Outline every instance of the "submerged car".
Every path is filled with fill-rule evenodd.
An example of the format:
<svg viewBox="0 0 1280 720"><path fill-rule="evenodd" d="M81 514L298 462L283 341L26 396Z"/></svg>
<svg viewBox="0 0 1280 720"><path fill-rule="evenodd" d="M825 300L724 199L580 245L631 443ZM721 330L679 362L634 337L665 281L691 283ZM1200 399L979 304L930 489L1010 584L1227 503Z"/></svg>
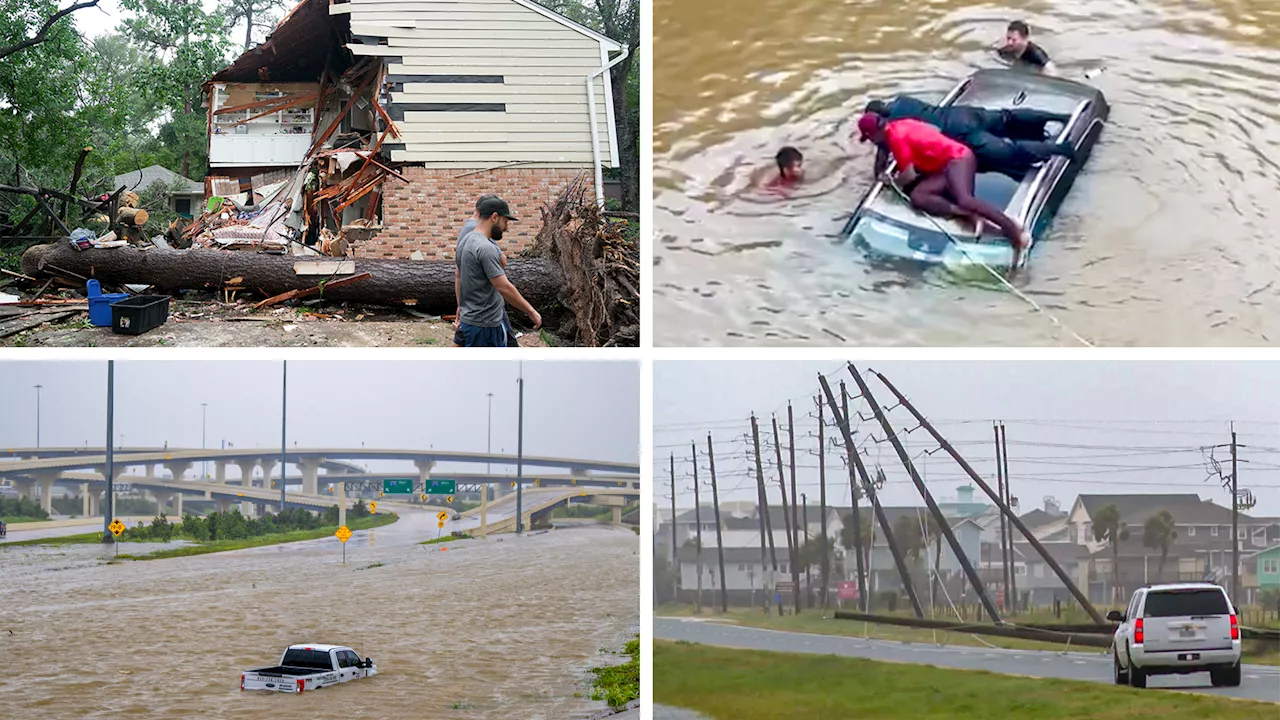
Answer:
<svg viewBox="0 0 1280 720"><path fill-rule="evenodd" d="M1001 209L1030 232L1033 247L1045 232L1099 137L1109 115L1109 107L1102 91L1082 83L1014 69L983 69L967 77L946 96L939 106L973 106L991 110L1032 109L1070 117L1066 123L1050 122L1046 128L1050 140L1070 143L1075 149L1075 157L1056 156L1021 173L1020 177L997 171L979 172L975 182L975 196ZM979 263L1007 268L1012 262L1013 250L1007 239L988 226L978 236L970 222L933 216L916 209L895 188L877 180L864 196L841 234L874 256L930 264L964 265Z"/></svg>

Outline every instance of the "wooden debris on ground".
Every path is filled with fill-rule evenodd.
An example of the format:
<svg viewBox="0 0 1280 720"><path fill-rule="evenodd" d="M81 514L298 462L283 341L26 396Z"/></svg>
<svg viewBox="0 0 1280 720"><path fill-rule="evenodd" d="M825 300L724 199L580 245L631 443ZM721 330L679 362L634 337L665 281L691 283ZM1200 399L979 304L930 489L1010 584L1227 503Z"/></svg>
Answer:
<svg viewBox="0 0 1280 720"><path fill-rule="evenodd" d="M543 225L537 236L531 253L557 262L564 274L565 282L560 298L562 303L572 314L572 320L560 331L571 335L578 344L591 347L637 346L639 341L640 305L640 260L638 243L624 237L618 224L604 218L600 208L587 197L589 186L579 177L556 200L541 210Z"/></svg>

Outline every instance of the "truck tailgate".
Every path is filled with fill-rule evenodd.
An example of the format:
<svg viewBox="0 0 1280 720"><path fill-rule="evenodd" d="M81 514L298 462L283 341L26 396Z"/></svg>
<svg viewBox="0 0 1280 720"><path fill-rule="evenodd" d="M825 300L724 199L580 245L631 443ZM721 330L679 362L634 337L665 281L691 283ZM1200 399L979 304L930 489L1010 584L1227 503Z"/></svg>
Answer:
<svg viewBox="0 0 1280 720"><path fill-rule="evenodd" d="M263 674L248 672L243 675L242 684L242 690L264 690L293 693L299 691L297 682L311 676L298 677L284 676L276 674Z"/></svg>

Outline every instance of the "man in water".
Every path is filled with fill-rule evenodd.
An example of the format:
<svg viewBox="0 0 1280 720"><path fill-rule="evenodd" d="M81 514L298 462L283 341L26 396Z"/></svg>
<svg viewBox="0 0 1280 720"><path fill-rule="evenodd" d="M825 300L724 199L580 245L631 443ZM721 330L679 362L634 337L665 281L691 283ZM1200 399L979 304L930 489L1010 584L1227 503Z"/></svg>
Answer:
<svg viewBox="0 0 1280 720"><path fill-rule="evenodd" d="M971 148L979 160L979 172L998 171L1017 177L1035 165L1057 155L1072 157L1075 151L1071 143L1047 142L1045 126L1049 122L1068 123L1070 116L1023 108L992 110L970 106L939 107L909 96L898 96L887 102L875 100L868 103L865 110L883 117L888 121L908 119L918 120L936 126L944 135ZM889 154L887 148L880 144L874 171L877 178L887 165Z"/></svg>
<svg viewBox="0 0 1280 720"><path fill-rule="evenodd" d="M887 147L897 163L898 176L892 180L909 196L913 206L930 214L945 217L968 217L974 220L976 228L980 233L983 219L999 227L1014 249L1013 266L1017 266L1023 250L1031 244L1030 236L1018 223L990 204L977 198L974 193L978 162L974 152L966 146L946 136L934 126L914 119L906 119L890 122L875 113L864 113L857 122L861 143L870 140Z"/></svg>
<svg viewBox="0 0 1280 720"><path fill-rule="evenodd" d="M504 300L527 314L536 330L541 326L541 317L508 279L502 265L502 254L496 243L508 228L509 223L516 220L506 202L496 197L489 197L478 203L477 211L479 218L476 227L459 242L456 257L456 284L459 303L458 319L459 327L467 347L507 347L507 329L503 319Z"/></svg>
<svg viewBox="0 0 1280 720"><path fill-rule="evenodd" d="M1030 40L1030 29L1026 22L1018 20L1012 22L1008 25L1003 48L998 52L1001 57L1012 62L1021 61L1049 75L1057 75L1057 69L1044 49Z"/></svg>
<svg viewBox="0 0 1280 720"><path fill-rule="evenodd" d="M785 146L778 151L775 158L778 169L778 175L766 184L767 189L777 191L789 190L795 187L802 181L804 173L803 168L803 154L793 146Z"/></svg>
<svg viewBox="0 0 1280 720"><path fill-rule="evenodd" d="M455 246L455 259L463 238L476 228L480 219L479 210L482 203L489 199L498 198L492 194L486 194L478 197L473 214L463 225L458 234L458 240ZM507 311L504 304L502 315L503 324L506 329L508 338L508 347L519 347L518 340L509 319ZM456 316L454 323L455 329L454 344L460 346L465 346L465 339L459 326L461 321ZM458 297L459 316L461 307L460 288L456 282L455 293ZM505 254L500 252L500 266L505 269L507 262Z"/></svg>

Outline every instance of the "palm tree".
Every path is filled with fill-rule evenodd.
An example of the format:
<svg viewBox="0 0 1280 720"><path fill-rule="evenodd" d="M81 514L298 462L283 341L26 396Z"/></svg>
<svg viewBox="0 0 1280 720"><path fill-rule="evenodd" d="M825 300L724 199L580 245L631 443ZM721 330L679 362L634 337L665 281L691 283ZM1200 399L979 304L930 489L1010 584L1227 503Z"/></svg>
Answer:
<svg viewBox="0 0 1280 720"><path fill-rule="evenodd" d="M1163 581L1163 571L1172 542L1177 536L1175 528L1175 520L1166 509L1161 511L1147 518L1144 524L1142 542L1145 547L1160 550L1160 559L1157 572L1157 581Z"/></svg>
<svg viewBox="0 0 1280 720"><path fill-rule="evenodd" d="M1119 549L1119 542L1129 539L1129 532L1125 523L1121 521L1119 509L1113 504L1108 504L1097 511L1092 520L1092 530L1095 541L1100 542L1106 542L1110 545L1112 557L1112 603L1117 602L1119 581L1118 553Z"/></svg>

